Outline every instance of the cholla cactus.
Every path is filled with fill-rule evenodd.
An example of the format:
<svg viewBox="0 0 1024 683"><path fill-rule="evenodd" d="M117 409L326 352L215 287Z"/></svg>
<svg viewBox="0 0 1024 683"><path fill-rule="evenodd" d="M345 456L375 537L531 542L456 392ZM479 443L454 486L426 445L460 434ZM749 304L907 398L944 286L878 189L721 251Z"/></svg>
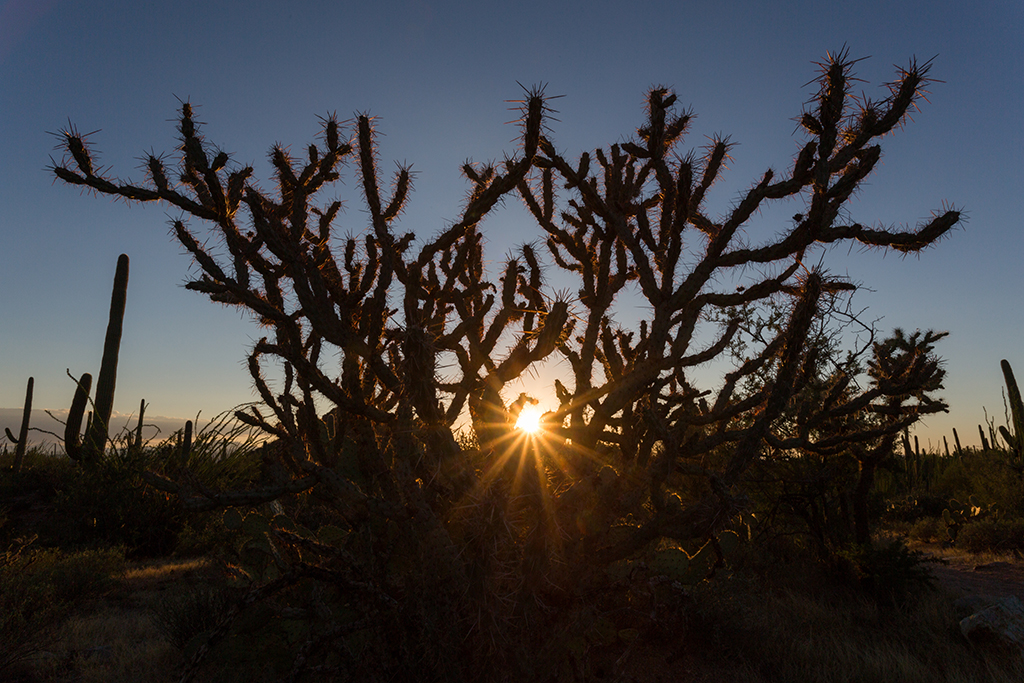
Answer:
<svg viewBox="0 0 1024 683"><path fill-rule="evenodd" d="M277 467L261 489L196 494L175 482L151 476L150 482L182 496L185 507L198 510L258 504L314 488L348 527L315 539L297 536L282 523L259 536L282 573L260 595L303 575L330 583L375 623L421 624L423 641L412 645L421 676L449 679L533 664L501 644L534 631L524 626L554 613L536 606L573 604L617 562L653 552L659 540L717 549L715 540L747 508L743 477L752 464L776 452L812 452L826 457L856 445L870 462L922 415L942 408L933 398L937 366L925 348L936 336L877 349L870 388L861 391L842 372L819 382L816 401L805 400L816 377L808 332L824 304L855 286L802 263L808 248L850 241L907 253L925 249L959 223L962 215L949 208L913 230L890 230L844 221L846 202L880 159L879 140L903 124L927 84L928 65L910 64L879 103L849 97L852 61L843 52L823 62L819 92L800 120L808 137L788 172L766 171L724 217L709 216L704 198L721 174L731 145L719 137L700 154L676 152L692 118L665 87L648 93L646 120L631 140L568 160L546 135L547 105L542 91L530 91L520 104L521 148L499 165L464 165L472 190L458 220L423 243L394 230L411 188L409 169L399 168L388 196L381 195L373 119L357 116L349 143L335 117L325 119L322 139L297 160L277 146L270 152L278 187L273 195L250 183L252 167L236 167L202 140L187 102L181 107L176 185L162 157L149 156L145 186L96 175L85 141L72 130L65 135L68 156L53 168L63 181L135 201L163 201L213 226L227 254L218 260L185 221L174 221L174 233L202 270L186 287L249 311L273 333L255 343L247 366L265 407L236 415L278 439L266 452ZM775 336L730 374L716 396L692 386L690 369L720 356L737 333L736 321L723 325L711 345L695 349L696 333L711 312L764 301L771 296L792 299ZM502 264L496 283L486 279L480 222L500 202L517 194L535 218L550 263L578 279L575 301L546 291L544 254L531 245ZM559 407L545 415L542 439L517 438L503 392L509 384L548 358L568 361L569 374L554 383ZM336 238L339 202L317 205L316 197L353 163L369 218L363 237ZM760 246L745 245L742 230L756 213L779 201L804 201L798 221ZM636 286L648 304L635 330L615 324L615 304L627 286ZM452 431L468 409L477 443L460 448ZM738 291L715 287L740 270L762 274ZM263 376L268 361L281 364L284 381L276 392ZM741 397L738 385L761 373L761 388ZM327 420L315 411L319 397L335 406Z"/></svg>

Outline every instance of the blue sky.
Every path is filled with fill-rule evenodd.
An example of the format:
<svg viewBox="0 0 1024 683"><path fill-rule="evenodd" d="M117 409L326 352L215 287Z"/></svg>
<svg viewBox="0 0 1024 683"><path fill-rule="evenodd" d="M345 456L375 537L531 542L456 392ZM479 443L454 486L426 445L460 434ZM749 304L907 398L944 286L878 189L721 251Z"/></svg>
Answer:
<svg viewBox="0 0 1024 683"><path fill-rule="evenodd" d="M178 98L192 101L208 138L268 179L267 151L276 141L300 149L319 133L318 115L368 112L379 117L382 167L409 161L417 172L414 193L401 227L428 238L455 218L468 188L458 169L465 159L499 159L516 148L509 106L524 86L545 83L557 112L550 136L568 156L627 139L641 122L643 97L652 85L670 85L698 117L684 148L701 146L715 132L731 135L733 161L711 200L723 210L768 167L787 168L800 140L794 121L812 92L808 85L826 52L849 47L866 94L881 98L898 65L935 58L929 99L906 128L883 142L884 160L849 207L858 222L914 225L948 201L968 211L965 227L917 258L855 250L828 255L829 268L869 287L854 300L884 333L894 327L949 330L937 350L947 360L949 415L932 417L917 433L937 443L955 425L966 443L975 443L983 406L1002 421L1000 358L1007 358L1024 376L1024 312L1020 262L1024 253L1021 113L1024 109L1024 6L1019 2L602 2L303 2L156 2L10 0L0 3L0 228L4 260L0 273L0 409L21 406L27 377L34 376L36 408L67 408L74 388L65 373L97 372L117 254L128 253L132 263L115 410L130 414L145 397L151 414L181 419L212 415L253 397L244 363L247 349L262 333L244 316L183 289L191 261L170 237L168 224L177 214L162 206L128 206L54 182L47 170L59 130L70 122L91 136L101 164L118 176L141 180L140 159L147 151L173 151ZM511 205L484 224L492 260L538 234L519 208ZM366 225L353 182L330 190L347 203L340 230L358 233Z"/></svg>

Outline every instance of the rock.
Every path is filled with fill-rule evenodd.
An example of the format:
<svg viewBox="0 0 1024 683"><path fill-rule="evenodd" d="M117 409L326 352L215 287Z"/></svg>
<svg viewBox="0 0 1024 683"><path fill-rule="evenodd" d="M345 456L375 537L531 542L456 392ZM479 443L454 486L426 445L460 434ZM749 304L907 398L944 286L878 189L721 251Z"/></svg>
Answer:
<svg viewBox="0 0 1024 683"><path fill-rule="evenodd" d="M1016 596L1003 597L972 615L960 620L961 633L970 641L980 643L987 642L1015 648L1024 648L1024 606Z"/></svg>
<svg viewBox="0 0 1024 683"><path fill-rule="evenodd" d="M991 606L999 601L1000 597L989 595L967 595L954 601L953 608L958 621L975 614Z"/></svg>

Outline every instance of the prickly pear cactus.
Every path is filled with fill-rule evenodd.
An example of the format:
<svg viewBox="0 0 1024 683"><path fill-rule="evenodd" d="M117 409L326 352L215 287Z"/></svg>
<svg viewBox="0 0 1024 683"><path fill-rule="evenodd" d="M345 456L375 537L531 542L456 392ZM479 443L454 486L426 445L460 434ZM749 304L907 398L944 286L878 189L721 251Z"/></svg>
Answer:
<svg viewBox="0 0 1024 683"><path fill-rule="evenodd" d="M1001 516L1002 510L996 504L983 504L976 496L971 495L965 504L956 499L951 499L947 508L943 510L942 517L945 524L950 543L955 543L960 530L967 523L989 517L997 519Z"/></svg>
<svg viewBox="0 0 1024 683"><path fill-rule="evenodd" d="M650 566L652 573L666 576L682 583L692 583L686 580L690 577L691 567L690 557L680 548L667 548L657 552Z"/></svg>
<svg viewBox="0 0 1024 683"><path fill-rule="evenodd" d="M649 565L652 574L665 576L684 585L694 585L709 577L718 562L716 544L724 559L733 554L740 545L740 536L734 531L728 530L723 532L713 541L709 541L691 556L680 548L667 548L657 551Z"/></svg>

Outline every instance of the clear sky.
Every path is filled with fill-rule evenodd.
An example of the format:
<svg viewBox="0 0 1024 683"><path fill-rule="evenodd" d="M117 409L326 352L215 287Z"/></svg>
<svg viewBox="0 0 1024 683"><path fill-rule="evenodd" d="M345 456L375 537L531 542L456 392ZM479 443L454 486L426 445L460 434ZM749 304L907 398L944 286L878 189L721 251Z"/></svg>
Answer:
<svg viewBox="0 0 1024 683"><path fill-rule="evenodd" d="M808 85L825 53L848 46L865 93L880 99L899 65L935 58L929 96L909 126L883 142L883 161L849 207L858 222L915 225L948 201L967 210L966 226L917 258L855 250L831 255L829 268L869 287L854 298L884 333L894 327L949 330L937 350L947 360L949 415L933 416L917 433L938 443L956 425L966 445L977 442L983 407L1002 421L1000 358L1009 359L1024 380L1022 113L1024 109L1024 5L1019 0L822 2L748 1L432 2L428 0L348 2L6 0L0 4L0 409L21 406L28 376L35 376L35 408L67 409L74 388L64 371L97 373L117 254L130 254L131 272L114 410L130 414L145 397L151 416L210 416L253 397L243 360L261 330L241 315L182 288L191 264L169 233L170 208L119 203L53 181L48 171L58 131L70 121L90 137L110 173L141 181L140 159L148 151L173 151L178 99L195 104L207 138L268 179L267 150L277 141L301 150L319 131L318 115L368 112L379 117L382 166L408 160L417 172L414 193L401 227L428 238L455 218L468 188L458 169L466 159L498 159L516 147L508 100L521 96L520 86L546 83L558 111L550 136L569 156L624 140L642 123L644 95L654 84L671 86L698 117L684 148L702 146L710 134L727 133L738 146L714 198L723 209L768 168L787 169L800 139L794 120L813 91ZM520 209L510 206L484 224L491 260L538 235ZM352 181L330 191L348 201L340 231L360 232L366 224Z"/></svg>

